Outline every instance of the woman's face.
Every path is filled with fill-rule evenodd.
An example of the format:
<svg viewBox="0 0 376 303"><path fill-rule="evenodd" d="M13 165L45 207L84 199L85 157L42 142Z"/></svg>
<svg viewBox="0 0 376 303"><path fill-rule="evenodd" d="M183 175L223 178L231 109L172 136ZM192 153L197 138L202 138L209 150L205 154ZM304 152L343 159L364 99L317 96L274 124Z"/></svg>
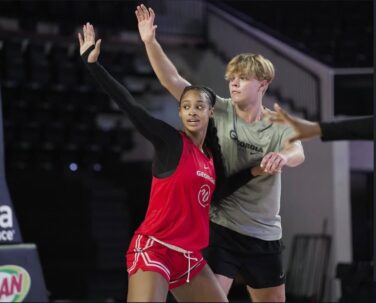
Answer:
<svg viewBox="0 0 376 303"><path fill-rule="evenodd" d="M213 109L210 102L209 98L206 93L199 90L187 90L181 99L179 110L179 115L185 130L192 133L206 132L209 120L209 119L213 114Z"/></svg>

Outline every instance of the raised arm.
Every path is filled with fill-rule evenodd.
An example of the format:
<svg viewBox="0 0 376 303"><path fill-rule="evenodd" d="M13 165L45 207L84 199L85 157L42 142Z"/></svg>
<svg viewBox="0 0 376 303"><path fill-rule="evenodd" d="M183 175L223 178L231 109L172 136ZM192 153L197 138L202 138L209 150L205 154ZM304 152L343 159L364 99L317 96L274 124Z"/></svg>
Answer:
<svg viewBox="0 0 376 303"><path fill-rule="evenodd" d="M154 25L155 13L151 8L148 9L142 4L136 8L135 12L138 22L138 27L141 38L145 45L146 50L150 63L160 82L175 98L178 102L179 100L184 88L191 84L180 75L174 65L165 53L156 38L156 31L157 25Z"/></svg>
<svg viewBox="0 0 376 303"><path fill-rule="evenodd" d="M121 110L125 111L139 132L152 143L155 147L166 142L166 138L174 137L179 138L178 131L171 126L160 120L153 117L141 106L135 101L133 97L124 85L121 84L116 80L106 71L104 67L97 62L100 51L101 39L95 41L95 34L93 26L89 22L83 26L83 36L78 32L78 37L80 45L80 53L87 68L93 77L108 95L117 103Z"/></svg>

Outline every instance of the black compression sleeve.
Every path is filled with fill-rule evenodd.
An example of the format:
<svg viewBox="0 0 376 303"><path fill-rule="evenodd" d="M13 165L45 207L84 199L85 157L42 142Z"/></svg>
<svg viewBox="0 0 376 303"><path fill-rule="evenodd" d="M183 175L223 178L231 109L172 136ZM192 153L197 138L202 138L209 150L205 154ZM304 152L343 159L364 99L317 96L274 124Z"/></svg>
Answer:
<svg viewBox="0 0 376 303"><path fill-rule="evenodd" d="M155 176L166 175L166 173L173 171L177 166L181 155L183 146L182 139L179 133L176 129L164 122L151 116L144 108L137 103L126 87L121 84L116 80L106 71L104 67L97 62L93 63L88 63L87 59L94 46L92 46L82 54L83 61L93 77L101 86L106 93L117 103L120 109L126 112L132 122L140 133L153 144L155 151L155 156L153 162L153 173Z"/></svg>
<svg viewBox="0 0 376 303"><path fill-rule="evenodd" d="M256 177L251 174L251 167L242 170L232 175L225 178L223 182L223 184L218 184L213 196L213 201L220 201L220 200L225 198L230 195L242 186L244 185L254 178Z"/></svg>
<svg viewBox="0 0 376 303"><path fill-rule="evenodd" d="M341 121L327 122L319 122L321 129L322 133L321 137L322 141L347 140L373 140L373 123L374 119L372 115L369 117L365 117Z"/></svg>

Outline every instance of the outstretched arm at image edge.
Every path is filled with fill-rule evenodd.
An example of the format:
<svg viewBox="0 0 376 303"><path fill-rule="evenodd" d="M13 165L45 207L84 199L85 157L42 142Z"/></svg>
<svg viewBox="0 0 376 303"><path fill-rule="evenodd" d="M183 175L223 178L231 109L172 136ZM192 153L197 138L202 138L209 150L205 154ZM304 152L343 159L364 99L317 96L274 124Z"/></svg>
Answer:
<svg viewBox="0 0 376 303"><path fill-rule="evenodd" d="M342 121L326 122L319 122L321 130L321 137L322 141L347 140L372 140L374 136L373 134L374 116L369 116L365 117L347 120Z"/></svg>

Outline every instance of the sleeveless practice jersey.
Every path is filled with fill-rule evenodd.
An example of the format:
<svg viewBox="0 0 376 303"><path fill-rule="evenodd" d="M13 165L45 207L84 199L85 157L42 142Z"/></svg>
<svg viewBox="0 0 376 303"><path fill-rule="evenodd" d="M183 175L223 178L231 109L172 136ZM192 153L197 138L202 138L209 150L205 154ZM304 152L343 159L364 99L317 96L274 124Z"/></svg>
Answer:
<svg viewBox="0 0 376 303"><path fill-rule="evenodd" d="M161 179L153 177L152 186L149 204L145 219L136 232L137 233L153 236L158 239L165 242L182 248L191 251L201 250L208 245L209 231L209 210L211 198L215 187L215 173L212 159L209 159L183 134L183 152L177 168L171 176Z"/></svg>

